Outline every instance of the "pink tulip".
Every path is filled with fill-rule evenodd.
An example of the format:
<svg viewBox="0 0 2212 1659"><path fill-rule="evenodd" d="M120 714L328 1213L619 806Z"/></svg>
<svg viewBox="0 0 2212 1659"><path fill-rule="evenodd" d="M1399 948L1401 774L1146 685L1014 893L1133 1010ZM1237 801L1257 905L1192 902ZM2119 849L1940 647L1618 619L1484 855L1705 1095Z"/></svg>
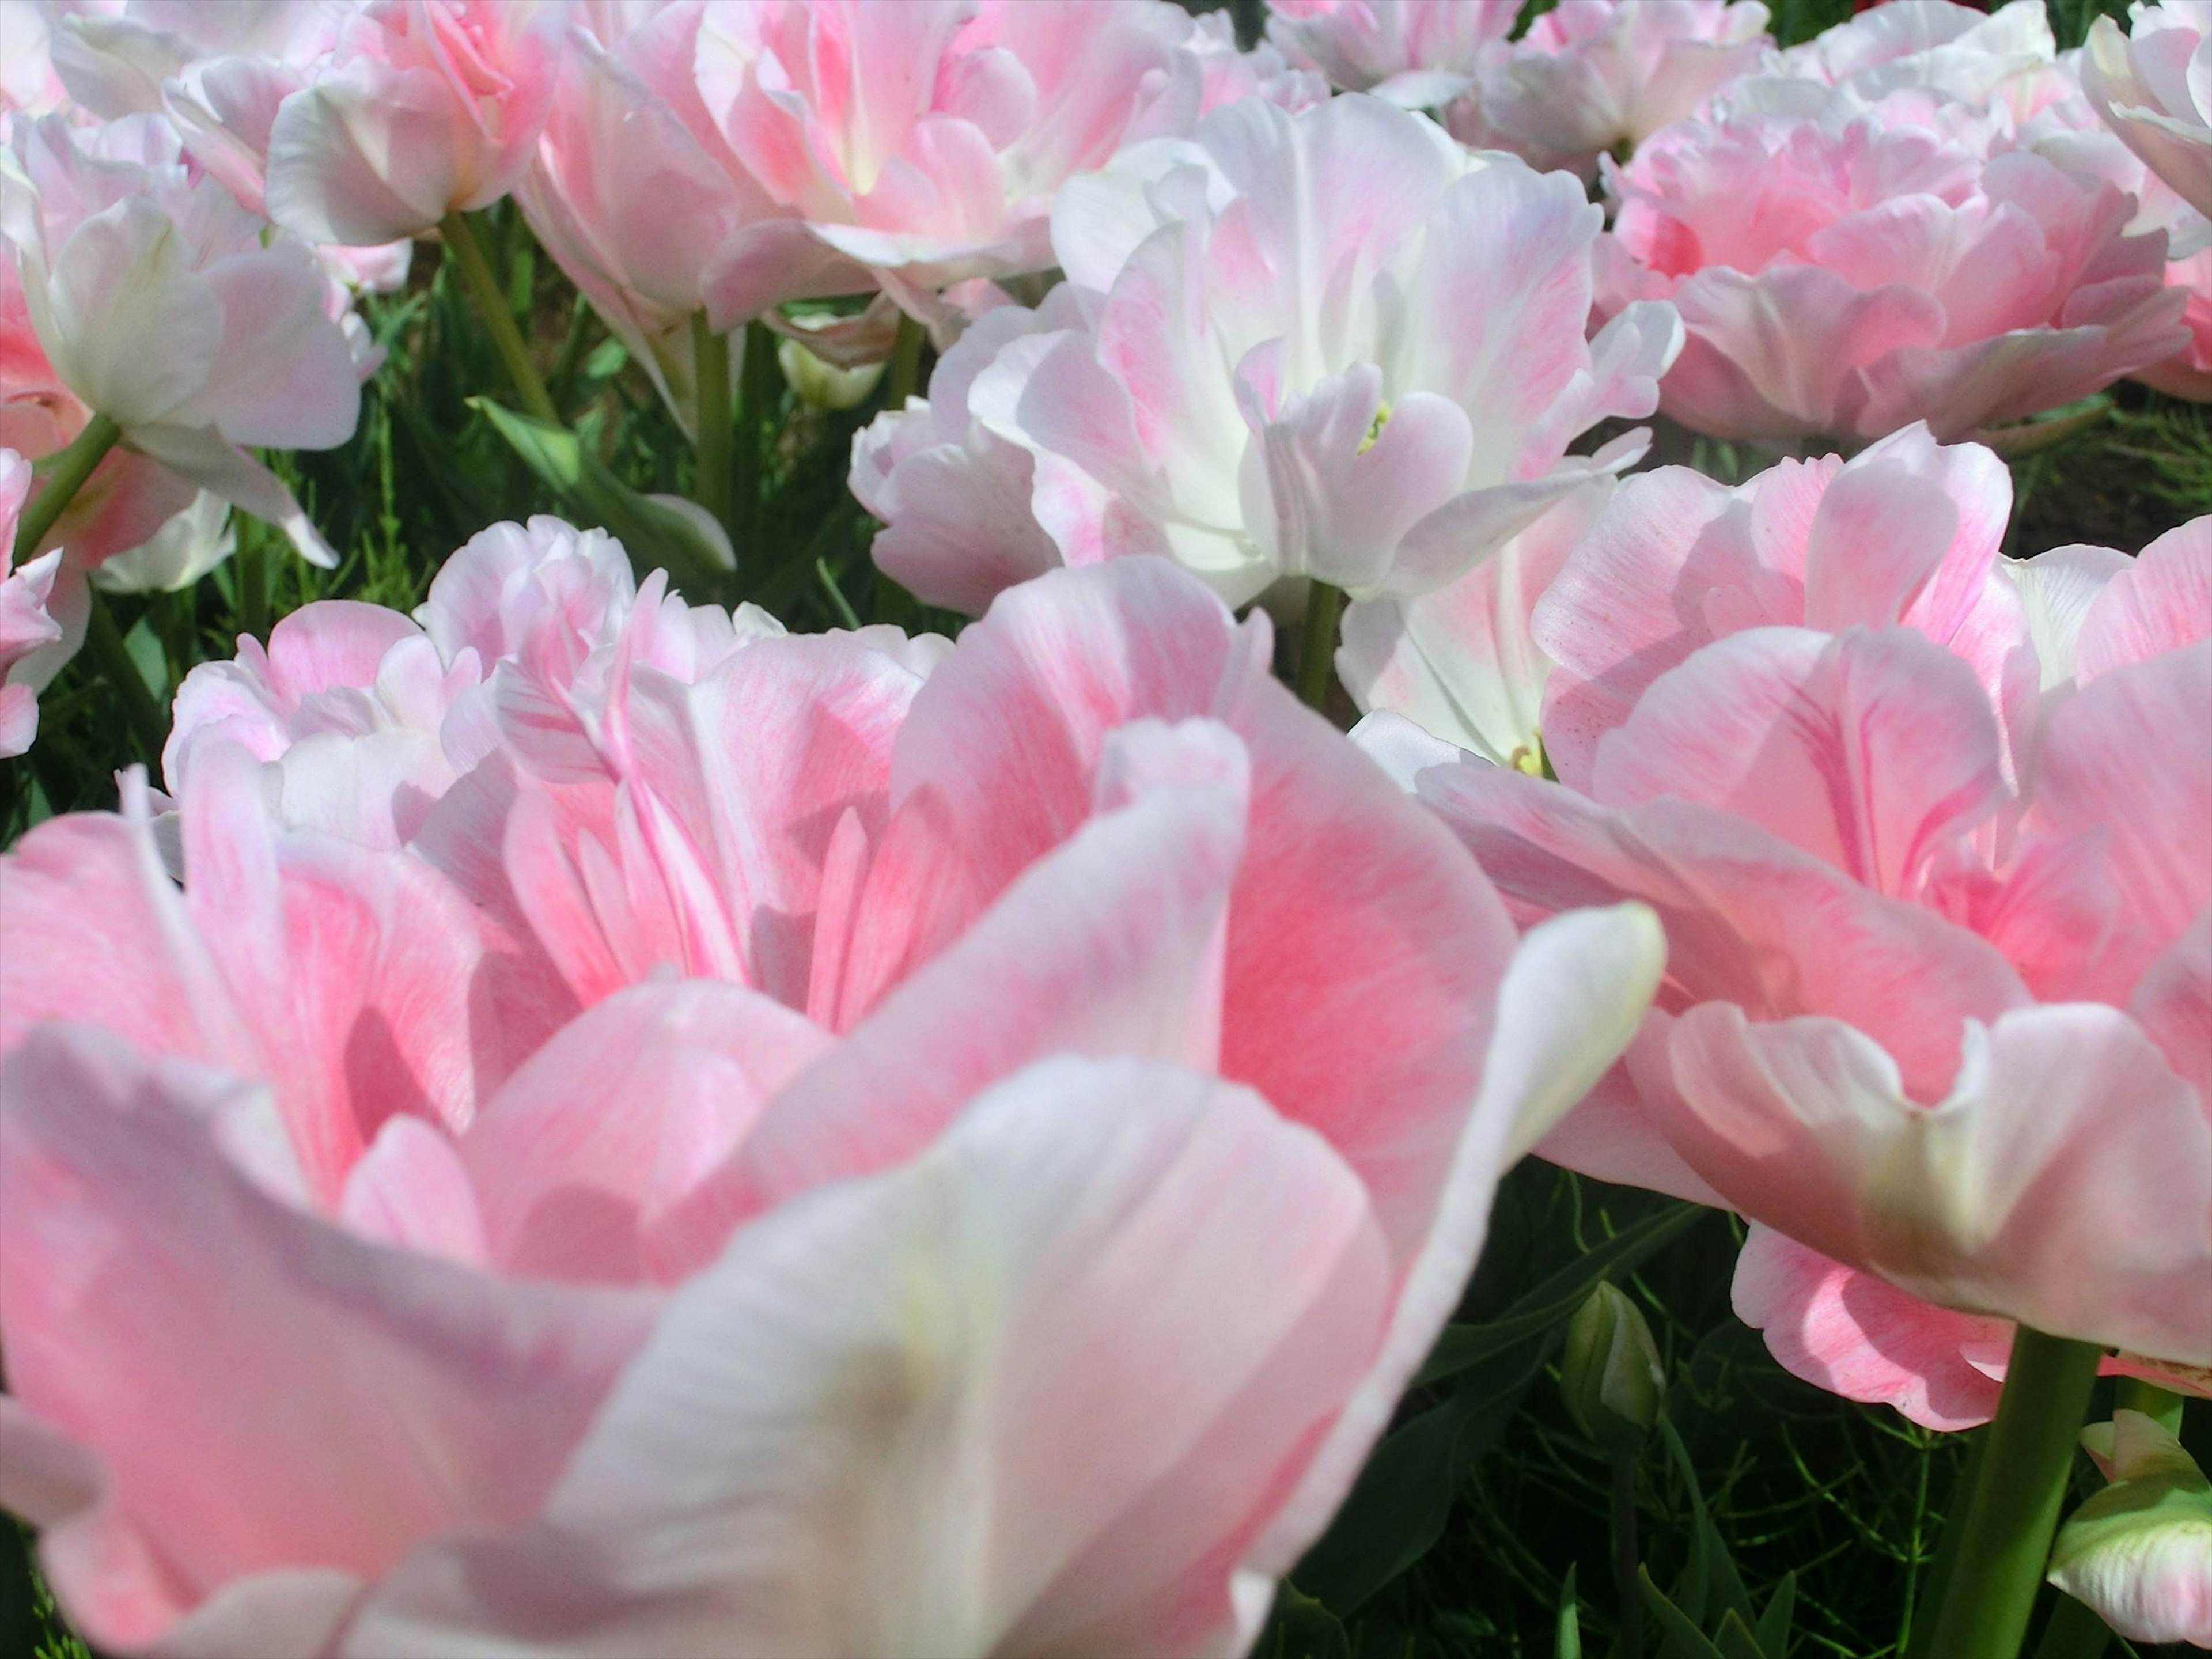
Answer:
<svg viewBox="0 0 2212 1659"><path fill-rule="evenodd" d="M1756 0L1565 0L1534 19L1522 40L1482 59L1473 90L1446 110L1447 125L1463 143L1513 151L1539 167L1565 167L1589 178L1599 155L1639 143L1663 126L1690 115L1710 94L1755 68L1770 48L1766 9Z"/></svg>
<svg viewBox="0 0 2212 1659"><path fill-rule="evenodd" d="M1478 870L1384 777L1268 678L1269 636L1158 561L1048 576L1004 599L922 682L894 639L763 640L690 684L621 653L579 750L535 741L532 704L501 702L505 743L446 793L405 848L372 849L274 822L249 755L217 744L198 757L182 801L183 890L165 876L143 805L42 824L0 866L0 1319L11 1395L0 1403L0 1499L40 1525L43 1565L76 1626L112 1650L361 1654L479 1648L842 1654L1241 1652L1282 1573L1326 1522L1461 1290L1498 1172L1619 1051L1657 975L1656 931L1632 907L1515 933Z"/></svg>
<svg viewBox="0 0 2212 1659"><path fill-rule="evenodd" d="M1775 56L1760 75L1813 82L1845 89L1862 103L1870 104L1902 88L1930 88L1967 105L1998 105L2021 117L2032 113L2040 82L2059 59L2045 0L2014 0L1992 9L1948 0L1886 0Z"/></svg>
<svg viewBox="0 0 2212 1659"><path fill-rule="evenodd" d="M1732 438L1791 439L1828 434L1875 437L1920 419L1949 439L2060 405L2182 349L2182 295L2162 289L2164 246L2159 238L2124 234L2135 206L2108 181L2057 165L2017 142L2003 108L1956 103L1933 88L1905 88L1869 104L1854 89L1769 82L1817 99L1814 107L1753 110L1679 123L1644 144L1626 168L1603 164L1618 210L1597 298L1602 313L1637 299L1670 298L1680 311L1689 341L1662 388L1662 408L1696 429Z"/></svg>
<svg viewBox="0 0 2212 1659"><path fill-rule="evenodd" d="M11 450L0 449L0 758L22 754L35 738L38 720L36 688L17 678L15 671L27 656L62 639L63 629L49 613L48 605L61 555L57 549L15 568L11 552L18 519L29 492L32 475L27 459Z"/></svg>
<svg viewBox="0 0 2212 1659"><path fill-rule="evenodd" d="M2186 1368L2212 1358L2212 1059L2202 1021L2212 967L2212 779L2196 745L2173 745L2212 696L2212 520L2198 520L2129 561L2106 550L2065 549L2009 568L1995 560L2010 490L1996 458L1905 432L1849 463L1789 463L1735 492L1675 468L1626 481L1535 608L1531 635L1556 661L1544 695L1542 739L1563 785L1474 764L1410 727L1370 726L1370 741L1459 832L1522 915L1634 896L1658 908L1670 935L1668 980L1622 1072L1546 1144L1546 1154L1606 1176L1720 1200L1760 1224L1738 1270L1737 1305L1790 1369L1853 1397L1885 1400L1929 1426L1956 1427L1989 1414L2011 1319Z"/></svg>
<svg viewBox="0 0 2212 1659"><path fill-rule="evenodd" d="M2164 5L2137 6L2133 10L2130 36L2124 36L2112 19L2099 17L2091 30L2081 70L2084 89L2099 112L2144 162L2199 213L2212 216L2212 6L2204 0L2170 0Z"/></svg>
<svg viewBox="0 0 2212 1659"><path fill-rule="evenodd" d="M771 617L750 605L734 615L665 596L665 575L654 574L640 591L621 545L605 534L541 517L483 531L447 562L414 620L383 607L349 601L317 601L277 622L266 647L245 637L235 661L198 664L179 685L162 770L172 794L188 799L205 753L242 747L264 767L267 792L283 823L390 849L410 841L440 797L500 743L499 710L589 699L605 681L618 640L664 672L693 680L747 641L781 632Z"/></svg>
<svg viewBox="0 0 2212 1659"><path fill-rule="evenodd" d="M308 241L355 246L379 245L433 230L449 213L486 206L509 193L530 163L554 85L559 12L535 0L377 0L347 19L330 54L314 63L307 83L284 94L268 115L269 83L250 89L236 106L256 125L266 118L266 198L270 218Z"/></svg>
<svg viewBox="0 0 2212 1659"><path fill-rule="evenodd" d="M1201 82L1197 58L1176 48L1188 21L1159 0L1072 0L1042 7L1021 0L771 0L757 6L709 9L699 24L696 92L738 164L790 216L743 227L724 244L706 292L711 320L723 330L790 299L882 288L913 315L942 326L946 344L957 322L935 294L954 282L1040 270L1051 264L1047 221L1055 191L1072 173L1103 165L1125 141L1147 132L1180 130L1196 112Z"/></svg>
<svg viewBox="0 0 2212 1659"><path fill-rule="evenodd" d="M1514 0L1271 0L1268 35L1292 64L1317 72L1334 86L1349 91L1369 92L1408 109L1441 108L1468 92L1486 53L1503 44L1520 10Z"/></svg>
<svg viewBox="0 0 2212 1659"><path fill-rule="evenodd" d="M124 444L185 483L137 534L140 540L202 488L284 529L305 557L331 565L336 559L278 478L247 453L253 445L328 449L351 437L359 410L356 367L347 336L329 313L325 283L307 250L284 236L264 241L264 223L245 211L213 180L185 167L173 133L152 117L134 117L86 130L52 117L17 126L11 151L0 155L0 244L32 334L53 377L77 403L118 424ZM27 351L10 351L9 380L28 369ZM0 295L0 330L5 330L13 292Z"/></svg>
<svg viewBox="0 0 2212 1659"><path fill-rule="evenodd" d="M1331 93L1327 79L1312 70L1293 67L1280 50L1263 39L1249 52L1237 48L1233 22L1227 11L1212 11L1190 16L1179 49L1196 62L1200 76L1199 114L1247 97L1258 97L1294 112L1325 101Z"/></svg>
<svg viewBox="0 0 2212 1659"><path fill-rule="evenodd" d="M1217 109L1192 138L1138 146L1063 188L1054 210L1054 252L1073 289L1052 316L996 325L997 356L985 367L967 356L941 400L883 419L855 445L854 487L891 521L884 545L892 568L932 602L970 605L1042 556L1033 524L1071 566L1131 554L1170 554L1238 605L1285 580L1316 577L1363 596L1432 589L1463 573L1588 480L1633 463L1648 434L1628 432L1585 457L1568 454L1575 437L1606 416L1647 414L1680 337L1665 305L1630 306L1593 340L1586 337L1597 212L1573 180L1463 151L1431 121L1370 97L1351 95L1294 115L1256 100ZM1027 451L1028 518L1018 506L1024 470L1008 446Z"/></svg>

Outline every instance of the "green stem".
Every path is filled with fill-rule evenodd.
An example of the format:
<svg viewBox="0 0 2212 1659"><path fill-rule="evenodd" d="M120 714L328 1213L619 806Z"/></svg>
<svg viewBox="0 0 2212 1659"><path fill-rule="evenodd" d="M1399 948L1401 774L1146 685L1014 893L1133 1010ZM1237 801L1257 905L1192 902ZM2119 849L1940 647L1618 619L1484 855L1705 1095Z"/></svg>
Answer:
<svg viewBox="0 0 2212 1659"><path fill-rule="evenodd" d="M1906 1607L1899 1640L1905 1659L1929 1659L1934 1620L1924 1613L1942 1602L1960 1548L1990 1437L1986 1424L1968 1432L1965 1455L1958 1469L1947 1498L1943 1525L1923 1582Z"/></svg>
<svg viewBox="0 0 2212 1659"><path fill-rule="evenodd" d="M729 337L711 330L704 311L693 313L690 322L695 367L697 436L696 489L697 501L726 529L732 527L732 428Z"/></svg>
<svg viewBox="0 0 2212 1659"><path fill-rule="evenodd" d="M2014 1336L2004 1386L1948 1583L1936 1614L1929 1651L1943 1659L2017 1659L2044 1571L2101 1352L2095 1345L2045 1335L2022 1324Z"/></svg>
<svg viewBox="0 0 2212 1659"><path fill-rule="evenodd" d="M2179 1437L2183 1419L2184 1396L2138 1377L2123 1376L2116 1379L2114 1408L2134 1410L2159 1421L2170 1432Z"/></svg>
<svg viewBox="0 0 2212 1659"><path fill-rule="evenodd" d="M903 410L909 398L919 391L920 359L925 336L921 323L902 313L885 383L885 408L895 412Z"/></svg>
<svg viewBox="0 0 2212 1659"><path fill-rule="evenodd" d="M2100 1616L2072 1597L2060 1595L2035 1651L2035 1659L2100 1659L2110 1644L2112 1632Z"/></svg>
<svg viewBox="0 0 2212 1659"><path fill-rule="evenodd" d="M1343 593L1337 586L1315 580L1310 584L1301 654L1299 659L1297 692L1302 701L1317 711L1324 709L1332 678Z"/></svg>
<svg viewBox="0 0 2212 1659"><path fill-rule="evenodd" d="M116 696L140 751L159 779L159 761L167 732L167 722L131 654L104 595L96 587L90 590L85 648L102 679Z"/></svg>
<svg viewBox="0 0 2212 1659"><path fill-rule="evenodd" d="M1610 1512L1613 1569L1620 1621L1618 1640L1613 1650L1614 1659L1641 1659L1644 1629L1644 1601L1638 1582L1639 1554L1635 1483L1637 1462L1630 1457L1613 1461Z"/></svg>
<svg viewBox="0 0 2212 1659"><path fill-rule="evenodd" d="M478 238L465 216L457 210L447 215L441 226L441 237L458 269L478 317L489 332L527 414L548 424L562 425L556 407L532 361L504 292L493 275Z"/></svg>
<svg viewBox="0 0 2212 1659"><path fill-rule="evenodd" d="M121 435L118 425L106 416L94 413L79 434L54 459L40 488L22 511L13 549L13 562L18 568L31 558L70 503Z"/></svg>
<svg viewBox="0 0 2212 1659"><path fill-rule="evenodd" d="M260 525L240 517L234 522L238 543L232 574L237 599L238 631L265 641L269 629L269 568Z"/></svg>
<svg viewBox="0 0 2212 1659"><path fill-rule="evenodd" d="M733 539L740 562L749 557L760 561L763 539L763 477L762 430L772 422L782 393L781 371L777 359L777 336L766 324L757 319L747 325L740 368L733 489L737 521L733 527Z"/></svg>

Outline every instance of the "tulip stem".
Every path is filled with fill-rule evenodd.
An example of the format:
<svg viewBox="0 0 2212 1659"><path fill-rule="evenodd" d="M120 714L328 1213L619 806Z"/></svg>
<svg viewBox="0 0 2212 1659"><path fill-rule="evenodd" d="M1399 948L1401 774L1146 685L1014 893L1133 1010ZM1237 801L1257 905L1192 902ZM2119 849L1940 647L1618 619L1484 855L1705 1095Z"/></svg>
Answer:
<svg viewBox="0 0 2212 1659"><path fill-rule="evenodd" d="M900 318L885 383L885 408L894 413L903 410L909 398L920 390L920 360L925 333L921 324L914 318L902 313Z"/></svg>
<svg viewBox="0 0 2212 1659"><path fill-rule="evenodd" d="M122 712L142 754L159 776L159 763L167 733L167 722L131 655L104 595L95 587L90 589L85 649L100 675L122 705Z"/></svg>
<svg viewBox="0 0 2212 1659"><path fill-rule="evenodd" d="M764 535L763 523L763 487L762 429L775 412L782 391L781 374L777 357L777 336L764 322L757 319L746 325L739 373L732 489L737 519L732 532L740 560L750 556L758 560Z"/></svg>
<svg viewBox="0 0 2212 1659"><path fill-rule="evenodd" d="M2073 1597L2061 1595L2034 1653L2036 1659L2100 1659L2110 1644L2112 1633L2102 1618Z"/></svg>
<svg viewBox="0 0 2212 1659"><path fill-rule="evenodd" d="M449 256L453 259L473 307L489 332L527 415L555 427L562 424L556 407L532 362L502 288L495 278L475 230L464 214L457 210L446 215L440 231Z"/></svg>
<svg viewBox="0 0 2212 1659"><path fill-rule="evenodd" d="M1936 1616L1929 1651L1945 1659L2017 1659L2045 1570L2101 1352L2094 1344L2049 1336L2022 1324L2015 1333L2005 1382Z"/></svg>
<svg viewBox="0 0 2212 1659"><path fill-rule="evenodd" d="M693 313L690 319L696 381L696 430L695 494L699 503L726 530L732 528L732 413L729 337L712 331L704 311Z"/></svg>
<svg viewBox="0 0 2212 1659"><path fill-rule="evenodd" d="M1318 712L1324 709L1332 678L1343 591L1335 586L1316 580L1310 583L1301 654L1299 659L1297 691L1302 701Z"/></svg>
<svg viewBox="0 0 2212 1659"><path fill-rule="evenodd" d="M2116 1380L2114 1408L2136 1411L2160 1422L2171 1433L2179 1437L2185 1402L2182 1395L2138 1377L2123 1376Z"/></svg>
<svg viewBox="0 0 2212 1659"><path fill-rule="evenodd" d="M1641 1659L1644 1632L1644 1603L1638 1577L1640 1562L1636 1492L1637 1461L1632 1455L1613 1459L1610 1515L1615 1584L1620 1607L1619 1640L1613 1650L1615 1659Z"/></svg>
<svg viewBox="0 0 2212 1659"><path fill-rule="evenodd" d="M94 470L121 437L119 428L110 417L95 412L80 433L53 460L40 488L22 510L13 549L13 564L19 568L28 561Z"/></svg>

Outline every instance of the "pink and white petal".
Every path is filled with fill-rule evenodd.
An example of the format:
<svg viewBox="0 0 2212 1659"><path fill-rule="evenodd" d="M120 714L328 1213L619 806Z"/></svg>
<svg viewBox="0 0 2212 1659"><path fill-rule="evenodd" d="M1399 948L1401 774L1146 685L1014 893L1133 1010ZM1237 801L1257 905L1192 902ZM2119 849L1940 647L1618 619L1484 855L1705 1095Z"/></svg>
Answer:
<svg viewBox="0 0 2212 1659"><path fill-rule="evenodd" d="M1911 896L1929 860L2004 801L2002 738L1986 694L1966 664L1911 630L1853 631L1838 637L1794 629L1755 629L1720 640L1650 684L1626 721L1598 744L1591 793L1607 806L1628 806L1668 796L1696 801L1738 816L1889 896Z"/></svg>
<svg viewBox="0 0 2212 1659"><path fill-rule="evenodd" d="M637 1234L733 1152L773 1093L830 1044L828 1036L800 1016L754 992L716 981L664 980L619 991L566 1026L500 1089L459 1144L482 1210L489 1258L510 1273L573 1281L632 1282L643 1276Z"/></svg>
<svg viewBox="0 0 2212 1659"><path fill-rule="evenodd" d="M651 1231L647 1249L663 1272L679 1272L712 1256L738 1223L826 1182L881 1170L926 1147L980 1089L1054 1052L1129 1056L1212 1067L1220 1043L1224 918L1243 842L1247 793L1242 775L1178 781L1170 773L1120 810L1107 810L1020 876L956 941L890 994L866 1019L780 1093L734 1156ZM1196 720L1155 737L1189 750L1193 767L1214 763L1242 771L1243 757L1220 727ZM895 893L874 901L914 905L916 896Z"/></svg>
<svg viewBox="0 0 2212 1659"><path fill-rule="evenodd" d="M2162 1050L2174 1070L2195 1088L2209 1115L2212 1115L2212 906L2206 907L2172 945L2152 962L2129 1000L2129 1010Z"/></svg>
<svg viewBox="0 0 2212 1659"><path fill-rule="evenodd" d="M2103 829L2110 868L2122 896L2124 916L2158 944L2178 938L2212 899L2212 744L2173 740L2175 734L2202 731L2207 709L2212 709L2212 638L2101 674L2054 710L2044 726L2030 795L2039 817L2060 836Z"/></svg>
<svg viewBox="0 0 2212 1659"><path fill-rule="evenodd" d="M1358 1183L1313 1135L1282 1123L1249 1091L1161 1066L1058 1058L994 1088L915 1164L825 1190L748 1227L678 1297L550 1502L544 1524L511 1540L446 1545L419 1554L376 1590L349 1636L356 1650L427 1650L487 1637L550 1653L724 1648L741 1632L744 1652L876 1655L915 1652L1228 1650L1237 1641L1231 1587L1240 1559L1375 1351L1386 1267Z"/></svg>
<svg viewBox="0 0 2212 1659"><path fill-rule="evenodd" d="M201 428L151 425L132 428L126 435L131 447L183 478L282 531L305 560L325 569L337 567L337 555L277 476L210 426Z"/></svg>
<svg viewBox="0 0 2212 1659"><path fill-rule="evenodd" d="M270 133L265 201L270 217L307 242L359 247L380 245L430 230L459 202L463 187L453 135L453 95L430 69L394 70L356 60L350 69L287 97L279 107Z"/></svg>
<svg viewBox="0 0 2212 1659"><path fill-rule="evenodd" d="M2041 1005L1970 1026L1958 1077L1948 1098L1926 1107L1903 1094L1894 1062L1863 1034L1829 1018L1802 1018L1754 1025L1731 1006L1708 1004L1648 1030L1631 1061L1678 1151L1745 1215L1788 1231L1808 1247L1943 1305L2013 1318L2047 1332L2199 1364L2212 1362L2212 1118L2137 1024L2119 1011L2095 1004Z"/></svg>
<svg viewBox="0 0 2212 1659"><path fill-rule="evenodd" d="M21 1407L98 1457L107 1483L97 1506L59 1521L45 1540L58 1594L77 1626L102 1647L146 1648L193 1606L239 1581L314 1559L325 1567L374 1577L424 1537L453 1527L513 1527L536 1512L621 1368L644 1339L654 1304L648 1298L492 1281L441 1261L357 1241L267 1193L221 1149L224 1116L252 1107L252 1091L222 1075L138 1056L111 1037L82 1029L42 1033L0 1066L0 1273L11 1393ZM163 1410L144 1410L143 1382L162 1378Z"/></svg>
<svg viewBox="0 0 2212 1659"><path fill-rule="evenodd" d="M2104 587L2131 564L2128 556L2111 548L2086 544L2072 544L2044 552L2024 561L2008 562L2002 568L2021 591L2032 646L2039 665L2041 689L2048 690L2075 680L2080 633Z"/></svg>
<svg viewBox="0 0 2212 1659"><path fill-rule="evenodd" d="M2075 659L2075 678L2085 684L2109 670L2194 644L2212 636L2212 514L2197 519L2158 538L2113 575L2082 618Z"/></svg>
<svg viewBox="0 0 2212 1659"><path fill-rule="evenodd" d="M1993 1417L2002 1382L1969 1357L2008 1350L2013 1328L2005 1321L1942 1309L1911 1296L1875 1276L1838 1264L1769 1227L1753 1224L1738 1259L1732 1289L1733 1307L1745 1324L1761 1332L1772 1356L1791 1374L1847 1400L1888 1405L1921 1427L1948 1432L1972 1427Z"/></svg>

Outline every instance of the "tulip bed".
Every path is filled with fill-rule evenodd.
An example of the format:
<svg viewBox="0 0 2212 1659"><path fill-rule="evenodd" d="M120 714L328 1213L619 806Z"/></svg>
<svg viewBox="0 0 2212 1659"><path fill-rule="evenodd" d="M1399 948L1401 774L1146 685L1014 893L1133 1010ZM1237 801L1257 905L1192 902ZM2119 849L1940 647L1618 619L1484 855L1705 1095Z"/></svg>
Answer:
<svg viewBox="0 0 2212 1659"><path fill-rule="evenodd" d="M2212 5L1925 0L1274 0L1192 21L1148 0L277 0L264 8L0 0L0 1656L462 1652L2010 1659L2212 1648Z"/></svg>

